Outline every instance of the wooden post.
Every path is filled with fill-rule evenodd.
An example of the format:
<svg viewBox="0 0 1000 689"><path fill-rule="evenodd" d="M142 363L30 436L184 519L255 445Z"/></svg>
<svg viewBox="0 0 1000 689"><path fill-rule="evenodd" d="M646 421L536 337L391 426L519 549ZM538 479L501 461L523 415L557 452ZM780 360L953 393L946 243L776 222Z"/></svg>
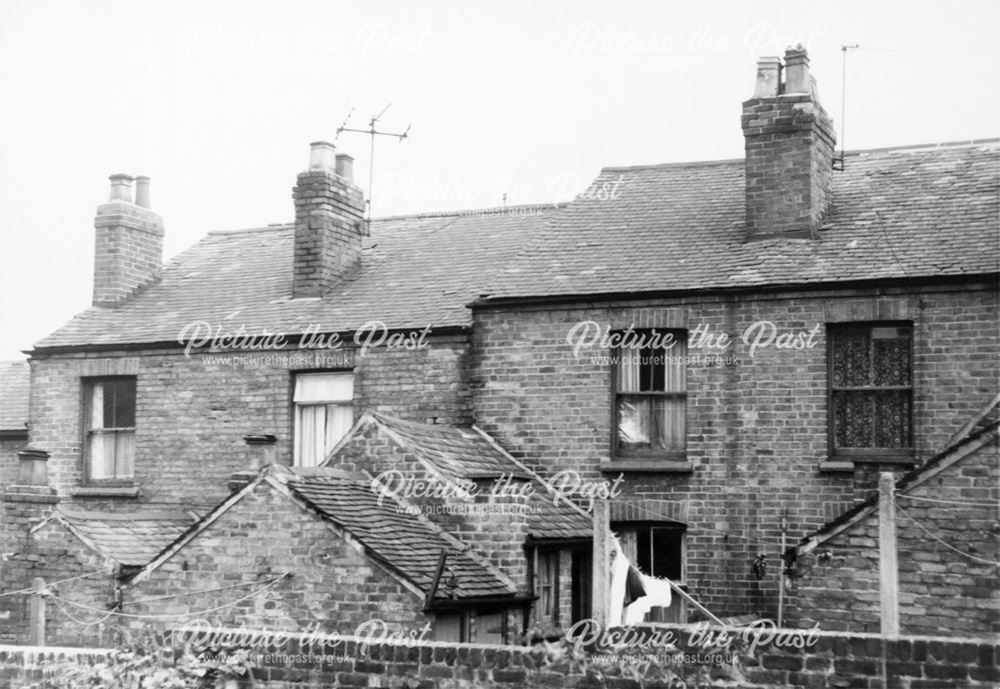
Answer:
<svg viewBox="0 0 1000 689"><path fill-rule="evenodd" d="M899 633L898 604L898 573L894 493L895 478L891 472L881 472L879 479L879 508L878 512L880 591L881 613L881 632L883 636L896 637Z"/></svg>
<svg viewBox="0 0 1000 689"><path fill-rule="evenodd" d="M593 516L592 599L591 616L603 629L607 623L608 598L610 585L610 553L609 508L607 499L599 499L594 501Z"/></svg>
<svg viewBox="0 0 1000 689"><path fill-rule="evenodd" d="M46 609L45 592L46 588L44 578L36 577L31 581L34 592L30 595L29 608L29 644L33 646L45 646Z"/></svg>

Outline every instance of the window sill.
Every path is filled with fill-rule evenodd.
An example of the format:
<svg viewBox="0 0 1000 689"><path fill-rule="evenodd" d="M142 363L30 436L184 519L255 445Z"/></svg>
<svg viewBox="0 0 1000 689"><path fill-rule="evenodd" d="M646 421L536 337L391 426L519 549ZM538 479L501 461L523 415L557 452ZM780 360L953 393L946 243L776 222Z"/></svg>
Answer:
<svg viewBox="0 0 1000 689"><path fill-rule="evenodd" d="M914 466L918 464L917 460L911 456L873 456L869 457L853 457L849 460L856 464L886 464L909 465Z"/></svg>
<svg viewBox="0 0 1000 689"><path fill-rule="evenodd" d="M605 461L600 466L601 472L633 472L656 473L693 473L694 468L691 462L683 460L629 459Z"/></svg>
<svg viewBox="0 0 1000 689"><path fill-rule="evenodd" d="M858 465L901 465L913 467L920 463L911 455L890 455L886 454L868 455L837 455L819 463L818 470L822 473L852 473Z"/></svg>
<svg viewBox="0 0 1000 689"><path fill-rule="evenodd" d="M916 466L919 462L912 453L898 454L862 454L838 454L829 458L830 462L837 463L866 464L877 465L884 464L905 465Z"/></svg>
<svg viewBox="0 0 1000 689"><path fill-rule="evenodd" d="M68 489L67 494L73 497L82 497L87 498L91 497L136 498L140 495L140 485L87 485L85 486L78 486Z"/></svg>

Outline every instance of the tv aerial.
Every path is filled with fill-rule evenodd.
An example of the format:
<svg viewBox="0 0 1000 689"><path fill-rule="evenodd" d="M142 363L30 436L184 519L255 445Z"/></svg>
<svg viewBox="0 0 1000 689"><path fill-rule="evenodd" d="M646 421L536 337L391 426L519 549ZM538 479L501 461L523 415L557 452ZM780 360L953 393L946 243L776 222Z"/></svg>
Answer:
<svg viewBox="0 0 1000 689"><path fill-rule="evenodd" d="M370 118L368 128L364 129L351 128L347 126L355 108L351 109L342 124L337 130L335 140L338 140L341 133L346 132L366 134L370 135L370 150L369 183L367 203L369 232L371 223L372 215L373 182L375 142L377 136L387 136L397 138L400 143L408 137L411 125L407 125L406 129L401 133L380 131L376 128L376 124L393 104L389 103L382 111Z"/></svg>

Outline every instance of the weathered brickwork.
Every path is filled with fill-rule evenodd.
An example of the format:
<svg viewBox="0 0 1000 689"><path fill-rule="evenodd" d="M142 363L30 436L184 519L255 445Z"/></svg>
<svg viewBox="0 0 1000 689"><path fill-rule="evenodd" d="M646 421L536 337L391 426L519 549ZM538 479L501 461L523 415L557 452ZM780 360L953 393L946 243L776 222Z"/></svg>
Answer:
<svg viewBox="0 0 1000 689"><path fill-rule="evenodd" d="M293 422L292 401L294 372L344 367L344 352L323 353L297 350L227 354L193 354L187 359L179 349L33 358L32 363L32 443L50 453L50 483L66 501L80 502L89 507L106 506L113 502L116 510L145 504L179 505L203 511L227 495L227 478L234 472L255 469L243 437L249 434L272 434L278 438L276 452L279 463L291 463ZM464 335L432 337L430 347L412 350L371 350L363 357L347 357L346 369L355 368L355 413L368 408L420 422L436 419L442 423L470 423L469 394L463 382L467 359ZM135 474L141 492L136 499L71 496L82 480L82 377L129 374L137 378L136 445Z"/></svg>
<svg viewBox="0 0 1000 689"><path fill-rule="evenodd" d="M116 201L98 207L95 223L95 257L93 299L95 305L112 306L121 302L155 277L162 268L162 249L164 234L163 222L158 215L146 209L125 201Z"/></svg>
<svg viewBox="0 0 1000 689"><path fill-rule="evenodd" d="M205 619L219 625L254 628L352 633L360 623L376 617L396 631L418 629L431 620L422 611L422 598L364 554L359 543L332 530L321 518L294 504L292 500L263 481L216 519L180 551L124 592L124 613L159 616L164 628L169 620L162 616L180 613L179 619ZM291 574L266 590L251 595L286 572ZM225 588L245 584L242 588Z"/></svg>
<svg viewBox="0 0 1000 689"><path fill-rule="evenodd" d="M715 613L775 616L782 516L787 515L789 545L848 507L869 489L867 472L820 472L820 465L828 461L826 323L885 320L913 322L915 455L921 462L931 456L997 392L998 302L994 286L973 285L870 293L853 291L682 299L645 302L477 309L475 316L472 374L476 422L511 452L544 474L573 468L594 479L618 474L610 460L612 407L610 350L596 346L575 356L566 336L577 322L592 320L611 328L708 328L711 333L727 333L733 343L724 354L739 360L735 365L689 366L687 382L687 473L629 473L625 495L685 501L688 514L686 578L694 595ZM757 321L771 321L781 333L804 333L819 325L816 347L799 349L759 348L753 358L739 336ZM751 573L751 564L760 552L767 556L769 572L762 581ZM602 475L602 463L612 470Z"/></svg>
<svg viewBox="0 0 1000 689"><path fill-rule="evenodd" d="M291 639L279 655L259 664L252 670L256 685L272 689L318 689L322 687L397 687L401 689L506 688L574 687L578 689L666 689L676 685L662 679L637 680L611 672L601 678L594 666L587 670L579 664L547 655L544 650L467 644L455 645L432 643L422 646L401 644L371 643L371 639ZM843 687L866 687L874 689L992 689L1000 679L997 646L969 640L911 636L889 641L872 635L821 634L814 647L804 650L767 648L743 665L744 679L737 685L746 689L837 689ZM46 651L0 646L0 682L43 679L42 664L63 661L93 665L105 659L110 652L99 649L55 649ZM325 657L325 663L316 663L316 656Z"/></svg>
<svg viewBox="0 0 1000 689"><path fill-rule="evenodd" d="M361 190L332 171L310 170L299 175L293 194L296 216L295 229L293 294L297 297L320 297L359 264L361 256L363 227L364 199Z"/></svg>
<svg viewBox="0 0 1000 689"><path fill-rule="evenodd" d="M74 562L45 562L39 554L29 550L29 530L50 515L57 502L57 497L51 494L51 490L43 487L13 487L6 485L0 505L0 586L2 591L22 590L30 586L33 577L49 575L45 568L59 569L58 578L64 578L62 564L66 564L66 572L75 568ZM0 642L24 641L27 637L27 599L22 595L0 596Z"/></svg>
<svg viewBox="0 0 1000 689"><path fill-rule="evenodd" d="M85 545L59 524L50 522L34 532L27 541L25 552L10 564L24 568L21 580L29 582L35 577L43 578L53 594L46 601L46 644L68 646L88 645L101 646L110 641L109 630L110 625L90 624L105 616L114 602L116 566ZM17 596L20 616L14 613L20 623L27 624L28 596Z"/></svg>
<svg viewBox="0 0 1000 689"><path fill-rule="evenodd" d="M835 143L832 122L822 107L812 96L791 94L770 98L750 100L743 104L742 124L746 140L746 205L748 229L752 236L764 236L776 234L798 234L809 236L819 228L829 205L832 173L831 160Z"/></svg>
<svg viewBox="0 0 1000 689"><path fill-rule="evenodd" d="M966 457L927 482L896 498L900 509L896 521L899 580L899 614L901 631L910 634L955 634L1000 633L1000 594L995 563L1000 562L1000 533L997 528L1000 508L1000 452L994 443ZM880 628L878 521L877 512L801 557L797 563L794 593L789 596L788 620L807 626L817 622L825 629L877 632ZM920 497L945 503L920 501Z"/></svg>

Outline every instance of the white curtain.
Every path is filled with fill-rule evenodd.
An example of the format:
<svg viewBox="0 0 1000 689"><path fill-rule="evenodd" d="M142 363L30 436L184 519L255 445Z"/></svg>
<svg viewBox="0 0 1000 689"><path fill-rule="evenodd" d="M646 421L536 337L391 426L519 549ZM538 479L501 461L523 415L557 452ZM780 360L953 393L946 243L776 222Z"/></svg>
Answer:
<svg viewBox="0 0 1000 689"><path fill-rule="evenodd" d="M618 375L618 389L622 392L638 392L640 384L640 363L641 359L640 350L623 348L619 350Z"/></svg>
<svg viewBox="0 0 1000 689"><path fill-rule="evenodd" d="M91 416L88 420L90 479L130 478L134 476L134 430L105 430L104 403L104 395L105 389L103 383L95 383L90 386L89 412Z"/></svg>
<svg viewBox="0 0 1000 689"><path fill-rule="evenodd" d="M353 401L353 381L354 377L352 373L316 373L314 374L301 374L296 376L295 392L293 401L296 403L349 402Z"/></svg>
<svg viewBox="0 0 1000 689"><path fill-rule="evenodd" d="M295 408L295 463L299 466L317 466L321 464L330 450L349 430L353 422L353 373L318 373L297 375L294 398Z"/></svg>

